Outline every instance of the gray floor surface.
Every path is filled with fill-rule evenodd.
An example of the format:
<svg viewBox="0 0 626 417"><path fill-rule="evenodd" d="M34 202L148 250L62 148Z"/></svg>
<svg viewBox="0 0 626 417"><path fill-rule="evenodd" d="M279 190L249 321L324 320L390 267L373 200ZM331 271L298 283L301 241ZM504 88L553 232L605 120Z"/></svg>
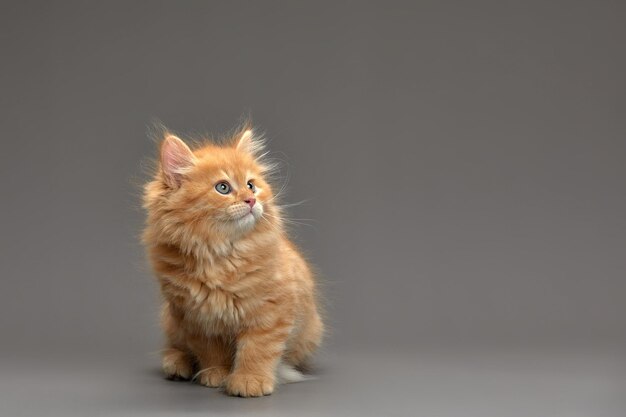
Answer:
<svg viewBox="0 0 626 417"><path fill-rule="evenodd" d="M603 350L568 352L561 350L518 351L509 349L484 350L412 352L328 352L319 357L314 380L282 386L274 395L257 399L231 398L216 390L185 382L166 381L159 373L156 353L123 358L113 357L62 359L33 359L24 354L0 359L0 416L171 416L196 415L227 416L435 416L536 416L617 417L626 415L626 353L615 350Z"/></svg>

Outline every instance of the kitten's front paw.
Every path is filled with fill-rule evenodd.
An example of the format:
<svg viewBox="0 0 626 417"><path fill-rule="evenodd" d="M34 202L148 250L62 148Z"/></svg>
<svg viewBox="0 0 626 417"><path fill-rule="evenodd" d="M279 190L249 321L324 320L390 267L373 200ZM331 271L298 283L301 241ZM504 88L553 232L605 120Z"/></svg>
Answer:
<svg viewBox="0 0 626 417"><path fill-rule="evenodd" d="M263 376L254 374L238 373L232 373L226 380L226 393L230 395L244 397L258 397L271 394L274 390L275 382L273 377Z"/></svg>
<svg viewBox="0 0 626 417"><path fill-rule="evenodd" d="M200 384L210 387L218 387L222 385L229 373L228 367L222 366L215 366L201 371L200 375L198 376L198 380Z"/></svg>
<svg viewBox="0 0 626 417"><path fill-rule="evenodd" d="M177 349L168 349L163 353L162 366L163 371L168 379L177 380L187 380L191 378L193 369L191 361L185 353Z"/></svg>

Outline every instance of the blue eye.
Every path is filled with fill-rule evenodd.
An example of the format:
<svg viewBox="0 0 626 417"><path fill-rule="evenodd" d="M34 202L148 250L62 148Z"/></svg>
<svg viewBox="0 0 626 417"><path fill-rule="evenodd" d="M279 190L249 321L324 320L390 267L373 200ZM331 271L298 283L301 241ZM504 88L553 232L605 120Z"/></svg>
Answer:
<svg viewBox="0 0 626 417"><path fill-rule="evenodd" d="M256 186L251 182L253 181L249 181L247 183L247 187L251 190L253 191L251 192L256 192Z"/></svg>
<svg viewBox="0 0 626 417"><path fill-rule="evenodd" d="M231 192L231 188L229 184L226 182L219 182L215 187L216 190L221 194L228 194Z"/></svg>

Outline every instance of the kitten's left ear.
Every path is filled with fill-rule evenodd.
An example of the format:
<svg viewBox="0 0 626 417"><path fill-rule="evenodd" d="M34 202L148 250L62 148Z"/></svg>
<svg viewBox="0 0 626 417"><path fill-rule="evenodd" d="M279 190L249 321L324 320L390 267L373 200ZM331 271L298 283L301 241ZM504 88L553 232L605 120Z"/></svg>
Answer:
<svg viewBox="0 0 626 417"><path fill-rule="evenodd" d="M263 141L259 138L255 136L253 129L247 129L242 132L237 142L236 149L256 156L263 147Z"/></svg>

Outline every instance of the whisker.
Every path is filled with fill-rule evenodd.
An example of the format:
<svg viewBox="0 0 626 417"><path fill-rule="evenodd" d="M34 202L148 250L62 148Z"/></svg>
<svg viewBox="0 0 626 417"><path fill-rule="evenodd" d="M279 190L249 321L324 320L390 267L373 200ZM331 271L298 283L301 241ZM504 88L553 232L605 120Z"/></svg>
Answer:
<svg viewBox="0 0 626 417"><path fill-rule="evenodd" d="M312 227L314 226L311 224L306 223L306 221L308 221L316 223L317 221L313 219L299 219L273 215L272 214L264 213L263 216L266 216L277 219L289 225L300 225Z"/></svg>
<svg viewBox="0 0 626 417"><path fill-rule="evenodd" d="M277 193L275 193L273 197L268 200L267 201L267 202L271 202L275 200L281 196L283 192L285 192L291 177L289 173L289 171L287 171L287 173L283 182L280 188Z"/></svg>
<svg viewBox="0 0 626 417"><path fill-rule="evenodd" d="M318 221L314 219L302 218L291 218L289 217L272 215L267 213L264 213L264 215L267 215L271 217L280 219L286 221L307 221L316 222Z"/></svg>
<svg viewBox="0 0 626 417"><path fill-rule="evenodd" d="M305 199L298 202L292 203L288 203L277 205L276 206L276 207L283 208L287 208L301 205L309 202L310 201L309 199Z"/></svg>
<svg viewBox="0 0 626 417"><path fill-rule="evenodd" d="M270 225L274 230L274 231L278 232L282 232L282 230L276 225L272 222L266 217L265 218L265 214L263 214L262 217L262 219L266 221L266 223Z"/></svg>

